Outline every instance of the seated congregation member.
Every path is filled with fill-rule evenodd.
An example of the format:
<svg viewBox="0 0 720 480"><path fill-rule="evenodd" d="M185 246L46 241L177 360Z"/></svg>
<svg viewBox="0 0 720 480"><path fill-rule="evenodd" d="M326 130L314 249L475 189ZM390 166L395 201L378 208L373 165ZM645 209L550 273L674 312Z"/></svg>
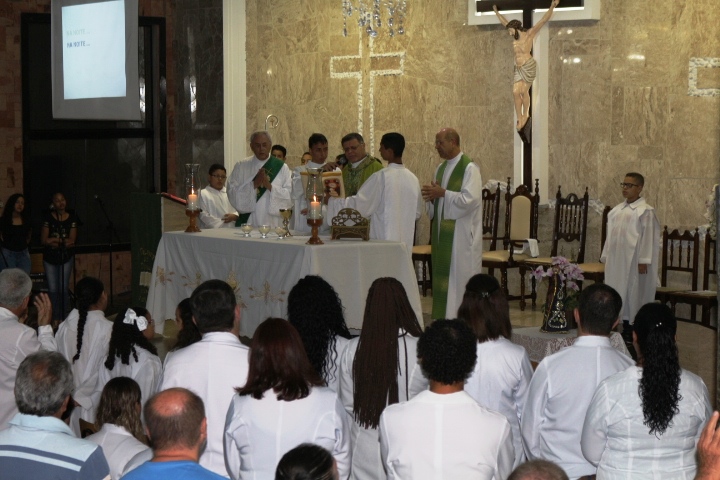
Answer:
<svg viewBox="0 0 720 480"><path fill-rule="evenodd" d="M139 384L143 399L148 399L156 392L162 371L162 365L157 353L157 349L151 342L155 332L154 323L148 311L140 306L122 310L116 315L113 325L108 354L99 373L98 388L101 392L107 382L116 377L129 377Z"/></svg>
<svg viewBox="0 0 720 480"><path fill-rule="evenodd" d="M221 164L214 164L209 167L208 185L200 191L198 202L198 206L202 211L199 216L202 227L207 228L235 227L235 223L238 217L237 211L233 208L228 199L225 184L227 177L226 169Z"/></svg>
<svg viewBox="0 0 720 480"><path fill-rule="evenodd" d="M192 312L190 304L190 299L186 298L180 302L176 308L175 315L175 319L177 326L177 339L175 344L166 355L164 360L163 365L167 364L168 360L174 352L200 341L202 337L195 323L192 318Z"/></svg>
<svg viewBox="0 0 720 480"><path fill-rule="evenodd" d="M339 480L339 476L336 463L330 452L318 445L308 443L304 443L287 452L281 459L275 472L275 480Z"/></svg>
<svg viewBox="0 0 720 480"><path fill-rule="evenodd" d="M144 442L144 434L141 419L141 391L139 385L133 379L126 377L116 377L107 382L102 392L96 415L96 425L100 430L85 439L101 446L109 467L112 480L117 480L126 472L125 467L134 456L143 452L149 452L149 448Z"/></svg>
<svg viewBox="0 0 720 480"><path fill-rule="evenodd" d="M32 287L32 280L23 270L13 268L0 271L0 430L6 428L8 423L18 411L13 390L18 366L27 356L40 350L56 351L57 347L51 324L52 316L51 302L47 294L41 293L35 297L34 303L38 311L38 333L22 322L26 319Z"/></svg>
<svg viewBox="0 0 720 480"><path fill-rule="evenodd" d="M587 411L582 434L582 451L588 461L597 466L598 478L617 478L648 479L657 478L694 479L696 472L696 446L704 426L712 413L707 388L700 377L680 367L676 340L677 322L669 308L665 304L649 303L640 308L634 320L633 343L638 354L638 364L608 378L599 385Z"/></svg>
<svg viewBox="0 0 720 480"><path fill-rule="evenodd" d="M551 462L544 460L533 460L524 463L517 467L508 478L508 480L569 480L567 474L557 465Z"/></svg>
<svg viewBox="0 0 720 480"><path fill-rule="evenodd" d="M470 328L460 320L435 320L423 333L418 343L418 359L431 387L406 402L386 406L380 421L380 437L382 457L388 479L460 479L497 480L504 479L511 473L514 456L511 428L506 418L501 414L481 406L463 390L464 384L471 373L476 362L476 340Z"/></svg>
<svg viewBox="0 0 720 480"><path fill-rule="evenodd" d="M378 427L380 416L387 405L406 401L427 389L428 383L417 363L417 341L422 331L402 284L395 278L386 278L375 279L368 293L361 334L350 341L341 358L340 373L339 397L345 408L354 419L352 426L352 456L351 479L375 479L385 477L380 455Z"/></svg>
<svg viewBox="0 0 720 480"><path fill-rule="evenodd" d="M580 447L580 442L585 414L597 387L604 379L633 365L633 359L611 347L609 336L613 328L617 325L622 303L620 296L613 288L603 284L593 284L582 291L579 298L579 308L573 312L578 325L578 338L573 345L543 359L531 379L525 407L522 412L521 431L528 459L546 459L558 464L572 479L595 474L597 468L585 459Z"/></svg>
<svg viewBox="0 0 720 480"><path fill-rule="evenodd" d="M237 388L227 413L225 428L225 461L231 479L271 480L282 456L297 445L307 442L318 444L331 452L336 461L341 479L347 479L350 466L349 418L333 391L323 386L323 382L310 363L298 334L288 321L278 318L269 318L259 325L253 336L250 350L248 378L244 386Z"/></svg>
<svg viewBox="0 0 720 480"><path fill-rule="evenodd" d="M339 379L338 368L340 357L351 336L344 319L344 309L337 293L332 286L319 276L309 275L299 280L291 290L288 296L288 319L298 332L301 338L309 359L314 368L330 389L337 392Z"/></svg>
<svg viewBox="0 0 720 480"><path fill-rule="evenodd" d="M75 387L72 398L76 404L70 418L70 426L77 436L80 436L79 418L91 423L95 423L95 411L99 401L101 390L98 386L99 373L107 357L113 324L103 316L108 300L102 282L94 277L84 277L76 284L75 291L77 308L73 309L68 316L60 325L56 335L58 350L71 363Z"/></svg>
<svg viewBox="0 0 720 480"><path fill-rule="evenodd" d="M146 421L146 431L152 446L153 454L152 461L147 461L123 476L123 480L182 480L186 479L203 480L221 480L225 477L216 474L198 465L198 459L208 439L207 419L202 399L192 391L182 388L171 388L155 395L147 401L143 410Z"/></svg>
<svg viewBox="0 0 720 480"><path fill-rule="evenodd" d="M70 365L62 355L56 352L41 351L25 357L18 369L14 392L19 412L13 418L8 428L0 432L0 477L4 480L48 479L57 480L110 480L109 469L101 448L93 442L77 438L60 418L67 408L74 385Z"/></svg>
<svg viewBox="0 0 720 480"><path fill-rule="evenodd" d="M533 370L525 348L510 341L512 330L509 317L509 309L506 296L495 277L484 274L477 274L470 279L466 287L462 303L458 311L458 318L464 321L473 331L477 339L477 360L473 372L465 385L465 391L481 405L505 415L512 428L515 457L514 466L517 467L525 458L520 431L520 418L527 397L528 387Z"/></svg>
<svg viewBox="0 0 720 480"><path fill-rule="evenodd" d="M199 285L193 292L190 298L193 317L202 336L202 340L173 353L166 363L158 391L174 387L186 388L198 394L205 404L207 416L207 446L200 457L200 465L222 476L227 476L223 451L223 434L228 406L235 392L233 388L246 382L248 369L248 349L239 340L241 310L237 303L234 291L226 282L219 280L208 280Z"/></svg>

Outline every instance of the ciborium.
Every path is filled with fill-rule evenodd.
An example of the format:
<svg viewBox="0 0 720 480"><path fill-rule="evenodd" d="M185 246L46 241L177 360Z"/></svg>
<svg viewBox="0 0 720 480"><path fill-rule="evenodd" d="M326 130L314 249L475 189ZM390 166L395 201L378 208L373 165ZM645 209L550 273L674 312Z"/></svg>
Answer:
<svg viewBox="0 0 720 480"><path fill-rule="evenodd" d="M293 210L291 209L278 209L283 219L283 223L284 233L281 235L277 235L281 238L286 238L292 236L289 231L288 224L289 226L289 220L292 214Z"/></svg>

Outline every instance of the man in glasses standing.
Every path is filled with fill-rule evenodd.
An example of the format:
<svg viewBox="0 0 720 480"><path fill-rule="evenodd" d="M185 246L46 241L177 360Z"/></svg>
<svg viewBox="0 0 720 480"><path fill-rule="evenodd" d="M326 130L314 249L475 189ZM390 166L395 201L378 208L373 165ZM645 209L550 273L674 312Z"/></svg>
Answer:
<svg viewBox="0 0 720 480"><path fill-rule="evenodd" d="M225 167L219 164L213 164L209 169L208 185L200 191L200 195L198 207L203 211L200 214L201 227L208 228L234 227L238 216L237 212L230 203L226 192L225 183L227 176Z"/></svg>
<svg viewBox="0 0 720 480"><path fill-rule="evenodd" d="M647 204L644 198L640 196L644 186L644 178L640 173L632 172L626 175L621 185L625 201L612 209L608 215L607 238L601 257L601 262L605 263L605 283L619 292L622 298L623 337L627 341L632 341L632 325L635 315L642 305L654 301L656 292L660 234L660 227L653 207Z"/></svg>

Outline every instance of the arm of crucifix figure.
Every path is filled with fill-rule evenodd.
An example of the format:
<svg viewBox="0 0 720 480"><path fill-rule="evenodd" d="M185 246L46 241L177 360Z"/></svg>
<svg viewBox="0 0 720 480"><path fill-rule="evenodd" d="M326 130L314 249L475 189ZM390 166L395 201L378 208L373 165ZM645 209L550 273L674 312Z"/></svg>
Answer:
<svg viewBox="0 0 720 480"><path fill-rule="evenodd" d="M550 7L540 20L528 30L528 35L532 38L534 38L535 34L548 22L552 15L555 7L559 4L559 0L552 0Z"/></svg>
<svg viewBox="0 0 720 480"><path fill-rule="evenodd" d="M505 26L508 24L508 20L500 13L497 7L497 5L493 5L493 9L496 15L503 26Z"/></svg>

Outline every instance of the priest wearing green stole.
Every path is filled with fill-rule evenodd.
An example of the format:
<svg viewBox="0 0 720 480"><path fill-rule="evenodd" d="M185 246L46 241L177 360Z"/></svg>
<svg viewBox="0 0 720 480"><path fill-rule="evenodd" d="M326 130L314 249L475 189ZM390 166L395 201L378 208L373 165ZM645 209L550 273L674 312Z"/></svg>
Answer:
<svg viewBox="0 0 720 480"><path fill-rule="evenodd" d="M482 182L479 168L461 151L459 134L453 129L445 127L436 134L435 147L439 155L445 161L439 165L430 184L422 187L422 195L426 202L427 211L432 223L432 290L433 298L432 319L456 318L458 309L462 301L466 283L473 275L481 272L482 259Z"/></svg>
<svg viewBox="0 0 720 480"><path fill-rule="evenodd" d="M239 215L236 226L246 223L254 225L268 225L275 227L283 225L279 210L292 208L293 203L291 197L292 183L290 170L283 161L270 155L272 141L268 132L264 131L253 132L250 138L250 146L254 155L236 164L230 177L227 190L228 198Z"/></svg>
<svg viewBox="0 0 720 480"><path fill-rule="evenodd" d="M364 139L359 133L351 133L346 135L342 138L341 143L346 158L348 162L342 169L344 189L345 188L345 197L356 195L363 184L372 174L382 169L383 165L380 160L366 153Z"/></svg>

